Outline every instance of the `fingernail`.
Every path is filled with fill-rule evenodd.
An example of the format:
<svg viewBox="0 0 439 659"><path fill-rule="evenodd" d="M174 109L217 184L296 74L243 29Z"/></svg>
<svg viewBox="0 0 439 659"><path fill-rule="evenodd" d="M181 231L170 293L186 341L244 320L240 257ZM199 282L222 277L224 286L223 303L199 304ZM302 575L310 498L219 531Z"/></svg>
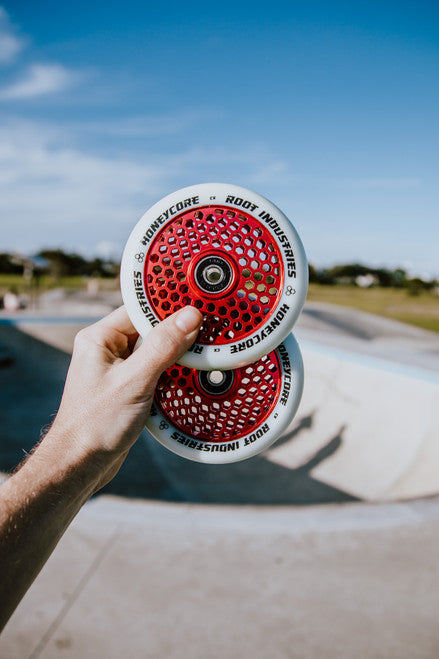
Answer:
<svg viewBox="0 0 439 659"><path fill-rule="evenodd" d="M187 334L192 332L197 329L201 321L202 317L199 311L195 308L191 306L187 306L178 312L176 316L175 322L178 327Z"/></svg>

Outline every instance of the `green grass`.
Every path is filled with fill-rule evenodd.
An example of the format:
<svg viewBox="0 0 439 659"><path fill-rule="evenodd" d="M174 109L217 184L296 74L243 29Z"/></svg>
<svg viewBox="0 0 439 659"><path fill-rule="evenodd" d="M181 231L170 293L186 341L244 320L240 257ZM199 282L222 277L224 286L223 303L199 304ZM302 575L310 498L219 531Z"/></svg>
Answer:
<svg viewBox="0 0 439 659"><path fill-rule="evenodd" d="M408 294L407 289L377 288L363 289L353 286L325 286L317 284L310 284L308 296L308 301L317 301L346 306L407 323L425 329L439 333L439 296L429 292L423 292L415 296Z"/></svg>

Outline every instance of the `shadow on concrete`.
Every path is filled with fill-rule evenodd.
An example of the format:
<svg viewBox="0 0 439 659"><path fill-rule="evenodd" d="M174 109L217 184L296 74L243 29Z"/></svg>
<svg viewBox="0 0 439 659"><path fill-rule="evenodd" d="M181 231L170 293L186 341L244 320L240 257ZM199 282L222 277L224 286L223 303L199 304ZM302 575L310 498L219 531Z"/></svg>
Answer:
<svg viewBox="0 0 439 659"><path fill-rule="evenodd" d="M51 422L58 408L70 359L70 355L35 339L11 325L0 325L0 344L13 355L13 363L6 368L0 368L0 471L10 471L19 463L38 441L41 433Z"/></svg>
<svg viewBox="0 0 439 659"><path fill-rule="evenodd" d="M294 470L271 462L261 455L241 462L224 465L205 465L186 460L168 451L145 432L139 441L133 448L118 474L103 492L124 496L147 498L157 498L168 501L220 504L293 505L307 505L323 503L345 502L358 500L348 494L318 481L310 473L315 467L338 450L342 441L342 431L328 440L325 446L315 453L309 461Z"/></svg>
<svg viewBox="0 0 439 659"><path fill-rule="evenodd" d="M325 485L312 477L311 470L338 450L342 442L342 428L336 436L328 438L326 445L307 462L298 468L290 469L270 462L261 455L242 462L219 466L198 464L184 459L166 450L145 431L130 453L118 474L101 492L126 497L168 501L217 504L300 505L354 501L353 497L335 488ZM14 364L0 370L0 471L12 471L38 440L42 431L51 422L58 408L70 359L70 355L30 336L13 326L0 326L0 343L14 354ZM299 419L294 428L281 439L282 443L290 441L311 427L314 419L310 416Z"/></svg>

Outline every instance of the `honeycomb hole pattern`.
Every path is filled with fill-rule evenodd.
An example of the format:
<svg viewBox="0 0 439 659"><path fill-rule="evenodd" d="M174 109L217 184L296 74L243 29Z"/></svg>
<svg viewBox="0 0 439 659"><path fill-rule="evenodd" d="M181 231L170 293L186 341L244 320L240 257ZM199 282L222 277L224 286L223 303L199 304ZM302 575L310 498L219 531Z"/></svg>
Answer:
<svg viewBox="0 0 439 659"><path fill-rule="evenodd" d="M196 341L202 344L225 344L242 340L262 326L266 318L276 307L281 294L283 283L282 261L279 247L268 229L260 222L247 213L226 207L207 206L182 213L160 231L149 248L144 269L144 286L151 307L156 315L162 320L184 306L193 305L203 313L205 318ZM239 274L234 287L228 294L215 297L204 293L189 281L188 272L191 261L200 254L207 255L212 252L222 253L234 263Z"/></svg>
<svg viewBox="0 0 439 659"><path fill-rule="evenodd" d="M224 442L233 441L250 433L261 425L275 407L281 387L282 374L277 352L273 351L256 362L235 370L234 385L225 396L210 395L201 388L198 375L199 371L181 365L175 364L164 372L160 378L155 393L156 404L165 418L176 428L189 437L208 442Z"/></svg>

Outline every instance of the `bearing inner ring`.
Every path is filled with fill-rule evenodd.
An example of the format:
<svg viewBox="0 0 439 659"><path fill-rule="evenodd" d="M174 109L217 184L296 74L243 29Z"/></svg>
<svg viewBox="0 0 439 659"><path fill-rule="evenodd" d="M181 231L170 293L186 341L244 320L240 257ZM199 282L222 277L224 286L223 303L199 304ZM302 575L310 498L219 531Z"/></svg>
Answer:
<svg viewBox="0 0 439 659"><path fill-rule="evenodd" d="M215 294L224 292L230 285L233 275L232 268L225 258L216 255L212 255L201 259L195 268L194 274L194 278L197 285L201 290L207 293Z"/></svg>
<svg viewBox="0 0 439 659"><path fill-rule="evenodd" d="M214 396L223 395L228 392L232 385L234 380L234 374L232 370L224 371L214 370L212 371L199 371L198 377L201 388L208 394Z"/></svg>

